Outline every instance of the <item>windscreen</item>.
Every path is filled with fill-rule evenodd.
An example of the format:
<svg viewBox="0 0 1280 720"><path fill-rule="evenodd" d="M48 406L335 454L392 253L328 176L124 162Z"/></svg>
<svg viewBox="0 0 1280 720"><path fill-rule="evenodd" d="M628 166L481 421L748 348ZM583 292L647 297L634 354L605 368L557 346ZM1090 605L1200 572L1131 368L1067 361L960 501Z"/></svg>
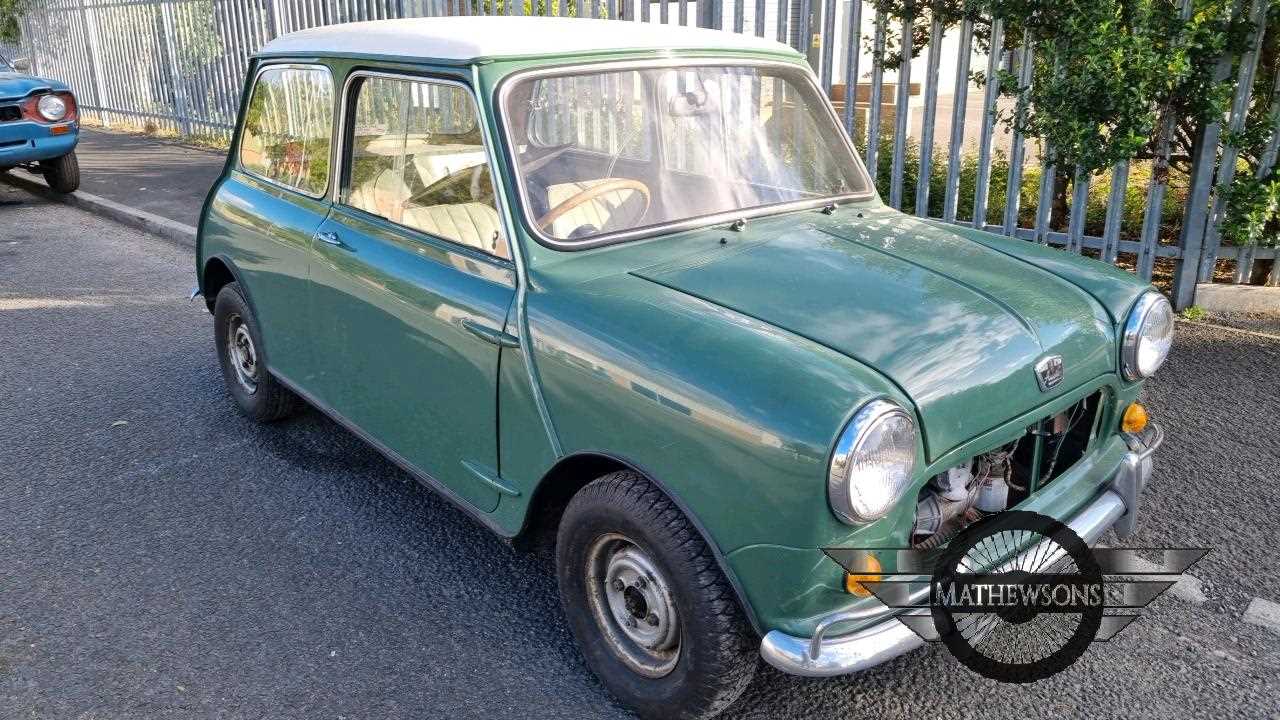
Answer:
<svg viewBox="0 0 1280 720"><path fill-rule="evenodd" d="M744 65L711 65L658 68L596 69L520 79L505 95L504 111L527 216L543 237L565 244L588 243L622 233L641 231L697 218L855 195L870 190L865 174L815 87L799 68Z"/></svg>

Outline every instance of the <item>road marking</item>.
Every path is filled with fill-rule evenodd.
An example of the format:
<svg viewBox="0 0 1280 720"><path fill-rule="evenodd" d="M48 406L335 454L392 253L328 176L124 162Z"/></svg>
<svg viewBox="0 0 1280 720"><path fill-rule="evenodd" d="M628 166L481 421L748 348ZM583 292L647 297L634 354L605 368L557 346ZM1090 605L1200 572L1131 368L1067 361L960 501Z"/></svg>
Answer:
<svg viewBox="0 0 1280 720"><path fill-rule="evenodd" d="M58 308L79 307L103 307L104 303L80 300L45 298L0 298L0 311L13 310L24 310Z"/></svg>
<svg viewBox="0 0 1280 720"><path fill-rule="evenodd" d="M29 310L65 308L99 308L120 305L136 306L169 304L181 300L178 296L154 295L118 295L94 295L77 298L8 297L0 297L0 311Z"/></svg>
<svg viewBox="0 0 1280 720"><path fill-rule="evenodd" d="M1280 604L1259 598L1254 598L1250 603L1245 612L1243 618L1245 622L1263 627L1280 635Z"/></svg>
<svg viewBox="0 0 1280 720"><path fill-rule="evenodd" d="M1203 589L1203 584L1200 579L1188 573L1183 573L1182 575L1170 574L1165 574L1158 576L1162 579L1177 582L1168 590L1169 594L1185 602L1197 605L1203 605L1208 599ZM1149 574L1156 573L1161 567L1138 556L1133 557L1136 572ZM1099 542L1096 547L1103 548L1108 547ZM1143 577L1142 579L1156 579L1153 577Z"/></svg>

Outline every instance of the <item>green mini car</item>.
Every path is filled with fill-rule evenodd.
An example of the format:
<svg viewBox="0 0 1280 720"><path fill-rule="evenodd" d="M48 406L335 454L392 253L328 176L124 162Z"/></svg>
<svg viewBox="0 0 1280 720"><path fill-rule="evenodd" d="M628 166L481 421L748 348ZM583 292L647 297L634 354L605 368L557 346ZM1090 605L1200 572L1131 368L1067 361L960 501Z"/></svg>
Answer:
<svg viewBox="0 0 1280 720"><path fill-rule="evenodd" d="M1090 542L1108 528L1131 534L1160 433L1137 402L1143 380L1160 367L1172 343L1173 311L1161 294L1114 267L1048 247L901 213L884 205L803 57L784 45L752 36L615 21L472 17L384 21L312 29L272 40L252 61L229 160L202 209L197 254L198 287L215 319L216 346L230 395L256 421L278 421L304 402L320 409L505 539L552 543L565 614L587 663L616 697L645 717L708 717L732 704L763 660L790 674L828 677L868 669L923 643L861 584L893 571L894 549L940 547L974 521L1013 507L1058 518ZM857 574L827 557L823 548L885 548Z"/></svg>

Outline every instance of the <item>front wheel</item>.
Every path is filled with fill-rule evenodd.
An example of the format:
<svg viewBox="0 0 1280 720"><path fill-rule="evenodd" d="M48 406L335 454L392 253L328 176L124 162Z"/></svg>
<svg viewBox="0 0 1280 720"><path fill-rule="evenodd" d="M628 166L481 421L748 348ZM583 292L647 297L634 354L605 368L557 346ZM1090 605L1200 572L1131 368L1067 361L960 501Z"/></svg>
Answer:
<svg viewBox="0 0 1280 720"><path fill-rule="evenodd" d="M80 182L80 171L76 154L72 152L51 160L41 161L40 166L51 189L57 192L65 194L73 192L78 189Z"/></svg>
<svg viewBox="0 0 1280 720"><path fill-rule="evenodd" d="M646 718L711 718L727 708L750 683L757 665L754 639L731 586L695 527L663 492L635 472L621 471L590 482L572 498L562 518L557 538L557 571L562 602L571 627L588 665L619 700Z"/></svg>

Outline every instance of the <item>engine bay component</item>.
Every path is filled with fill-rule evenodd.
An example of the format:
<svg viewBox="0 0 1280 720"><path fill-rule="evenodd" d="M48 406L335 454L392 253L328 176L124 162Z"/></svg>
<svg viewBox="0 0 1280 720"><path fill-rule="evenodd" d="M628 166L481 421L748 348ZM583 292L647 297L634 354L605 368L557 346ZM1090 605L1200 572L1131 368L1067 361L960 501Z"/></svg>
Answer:
<svg viewBox="0 0 1280 720"><path fill-rule="evenodd" d="M1007 509L1010 486L1004 473L1002 471L989 474L980 484L975 506L981 511L989 513L999 512Z"/></svg>
<svg viewBox="0 0 1280 720"><path fill-rule="evenodd" d="M935 486L943 498L952 502L961 501L967 498L972 479L971 465L967 464L949 469L933 479Z"/></svg>
<svg viewBox="0 0 1280 720"><path fill-rule="evenodd" d="M978 456L968 463L951 468L933 477L922 489L918 497L916 519L911 533L914 546L927 548L936 547L946 542L970 524L987 515L1008 509L1011 489L1025 489L1012 482L1013 458L1021 440Z"/></svg>
<svg viewBox="0 0 1280 720"><path fill-rule="evenodd" d="M972 472L973 462L947 469L931 478L918 496L916 517L912 532L913 542L918 538L945 538L936 542L944 542L977 518L971 515L981 483Z"/></svg>
<svg viewBox="0 0 1280 720"><path fill-rule="evenodd" d="M1017 485L1012 481L1012 457L1017 447L1016 442L1012 448L985 454L978 458L980 484L975 505L980 510L987 513L999 512L1008 508L1009 492L1011 488L1025 491L1025 487Z"/></svg>

